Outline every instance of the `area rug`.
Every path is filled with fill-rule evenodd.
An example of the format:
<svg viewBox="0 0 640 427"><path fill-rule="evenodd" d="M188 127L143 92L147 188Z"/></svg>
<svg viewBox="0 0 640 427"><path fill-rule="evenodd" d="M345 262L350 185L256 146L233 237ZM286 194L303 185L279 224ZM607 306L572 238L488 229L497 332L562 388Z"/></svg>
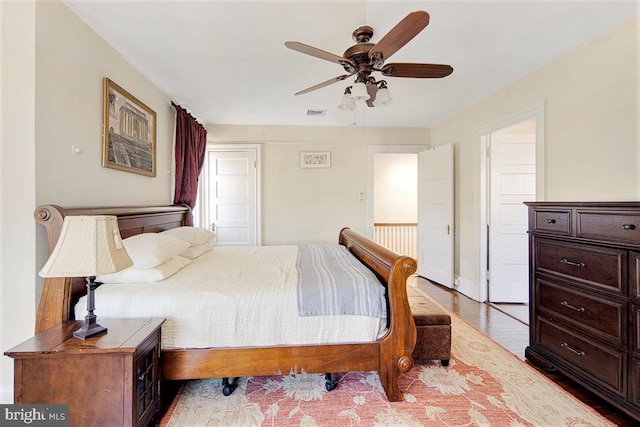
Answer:
<svg viewBox="0 0 640 427"><path fill-rule="evenodd" d="M415 366L409 373L402 376L399 385L405 400L401 402L388 402L376 372L351 372L334 374L339 387L327 393L323 375L302 374L283 376L241 378L236 389L229 397L223 396L221 379L193 380L184 384L160 423L161 427L238 426L497 426L610 426L614 425L499 345L486 337L452 313L452 358L448 367L444 367L437 361Z"/></svg>

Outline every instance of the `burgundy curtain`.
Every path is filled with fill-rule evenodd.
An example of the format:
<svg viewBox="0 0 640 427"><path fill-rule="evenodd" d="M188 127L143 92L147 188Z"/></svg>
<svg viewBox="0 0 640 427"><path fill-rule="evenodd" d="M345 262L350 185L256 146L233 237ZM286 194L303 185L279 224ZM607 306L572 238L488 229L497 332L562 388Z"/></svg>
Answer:
<svg viewBox="0 0 640 427"><path fill-rule="evenodd" d="M207 132L205 128L197 122L195 118L184 109L176 104L172 103L177 112L176 118L175 141L175 183L174 204L186 204L192 208L195 206L198 186L198 178L203 166L205 157Z"/></svg>

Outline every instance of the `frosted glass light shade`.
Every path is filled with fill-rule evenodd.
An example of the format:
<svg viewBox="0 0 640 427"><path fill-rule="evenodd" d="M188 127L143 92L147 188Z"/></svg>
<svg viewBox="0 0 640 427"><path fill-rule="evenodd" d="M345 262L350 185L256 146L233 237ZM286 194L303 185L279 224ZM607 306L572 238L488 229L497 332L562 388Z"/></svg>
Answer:
<svg viewBox="0 0 640 427"><path fill-rule="evenodd" d="M95 276L120 271L133 265L124 247L120 234L116 216L88 215L86 216L68 216L64 218L62 229L56 245L49 258L39 273L40 277L78 277Z"/></svg>
<svg viewBox="0 0 640 427"><path fill-rule="evenodd" d="M356 101L365 101L369 99L370 97L367 90L365 83L360 82L354 84L352 89L351 92L351 98Z"/></svg>
<svg viewBox="0 0 640 427"><path fill-rule="evenodd" d="M376 95L376 98L373 103L376 107L380 106L381 107L385 107L387 106L393 101L390 95L390 91L386 88L381 88L383 89L379 89Z"/></svg>
<svg viewBox="0 0 640 427"><path fill-rule="evenodd" d="M341 110L346 111L353 111L356 107L355 102L351 98L351 94L349 93L345 93L342 98L342 100L339 106L337 107Z"/></svg>

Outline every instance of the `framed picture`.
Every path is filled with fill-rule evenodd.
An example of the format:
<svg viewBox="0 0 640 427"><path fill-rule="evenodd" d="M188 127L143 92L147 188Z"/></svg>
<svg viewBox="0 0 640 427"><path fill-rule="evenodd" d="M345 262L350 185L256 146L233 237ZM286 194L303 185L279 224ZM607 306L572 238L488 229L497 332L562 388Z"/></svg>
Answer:
<svg viewBox="0 0 640 427"><path fill-rule="evenodd" d="M331 152L300 152L300 168L331 168Z"/></svg>
<svg viewBox="0 0 640 427"><path fill-rule="evenodd" d="M103 83L103 145L102 166L148 176L156 177L156 113L151 109L117 84L105 77Z"/></svg>

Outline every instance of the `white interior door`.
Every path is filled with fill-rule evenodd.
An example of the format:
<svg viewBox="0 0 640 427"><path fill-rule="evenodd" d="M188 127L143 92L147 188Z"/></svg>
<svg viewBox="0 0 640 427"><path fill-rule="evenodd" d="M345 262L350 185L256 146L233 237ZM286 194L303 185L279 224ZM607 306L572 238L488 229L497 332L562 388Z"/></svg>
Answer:
<svg viewBox="0 0 640 427"><path fill-rule="evenodd" d="M527 232L528 218L527 207L522 202L536 200L536 132L515 133L518 128L515 124L507 129L489 134L489 148L490 178L489 194L489 258L488 265L489 301L494 302L527 303L529 286L528 263L528 237Z"/></svg>
<svg viewBox="0 0 640 427"><path fill-rule="evenodd" d="M418 153L418 270L419 275L444 286L453 287L454 281L454 270L453 233L454 227L453 204L453 144L449 144Z"/></svg>
<svg viewBox="0 0 640 427"><path fill-rule="evenodd" d="M207 215L212 229L216 232L218 245L235 246L255 246L259 245L257 220L258 216L257 199L257 170L256 166L257 154L255 150L239 151L224 151L212 150L207 153L208 179L208 204Z"/></svg>

